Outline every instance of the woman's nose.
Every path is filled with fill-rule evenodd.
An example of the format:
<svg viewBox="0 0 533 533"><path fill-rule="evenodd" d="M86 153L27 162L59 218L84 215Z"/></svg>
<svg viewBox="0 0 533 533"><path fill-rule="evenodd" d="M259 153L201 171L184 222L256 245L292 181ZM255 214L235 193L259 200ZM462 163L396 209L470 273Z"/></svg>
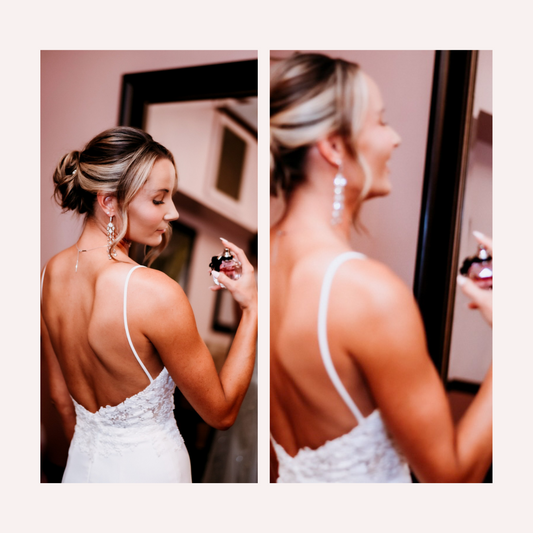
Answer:
<svg viewBox="0 0 533 533"><path fill-rule="evenodd" d="M170 221L176 220L179 218L179 214L173 202L171 202L171 208L169 212L164 216L165 220Z"/></svg>
<svg viewBox="0 0 533 533"><path fill-rule="evenodd" d="M391 128L392 133L393 137L393 143L394 147L398 147L401 143L401 138L399 134L397 133L395 129Z"/></svg>

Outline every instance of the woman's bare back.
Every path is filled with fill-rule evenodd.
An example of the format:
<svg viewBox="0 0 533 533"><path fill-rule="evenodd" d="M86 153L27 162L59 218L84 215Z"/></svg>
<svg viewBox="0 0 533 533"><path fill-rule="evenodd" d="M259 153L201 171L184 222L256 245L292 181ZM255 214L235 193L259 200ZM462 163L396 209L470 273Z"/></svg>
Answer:
<svg viewBox="0 0 533 533"><path fill-rule="evenodd" d="M315 448L350 431L358 423L342 399L329 378L321 356L318 340L318 312L321 288L326 270L333 259L347 250L335 244L311 245L297 235L277 234L274 229L272 237L272 258L276 254L271 271L271 431L276 441L292 456L302 447ZM327 317L327 337L334 366L348 392L364 415L370 414L375 407L364 379L352 354L345 347L342 327L338 327L337 318L343 311L343 277L353 275L359 261L348 261L334 278ZM352 293L350 307L354 306L358 296Z"/></svg>
<svg viewBox="0 0 533 533"><path fill-rule="evenodd" d="M43 280L42 299L43 315L50 338L71 396L89 411L95 412L102 406L118 404L144 389L151 382L137 361L128 342L124 322L124 285L129 271L135 267L136 263L109 261L105 248L80 253L77 272L75 268L78 252L74 246L57 255L48 263ZM128 327L133 345L153 379L162 371L163 364L147 337L141 332L142 312L135 297L135 278L142 275L141 269L132 273L128 294Z"/></svg>

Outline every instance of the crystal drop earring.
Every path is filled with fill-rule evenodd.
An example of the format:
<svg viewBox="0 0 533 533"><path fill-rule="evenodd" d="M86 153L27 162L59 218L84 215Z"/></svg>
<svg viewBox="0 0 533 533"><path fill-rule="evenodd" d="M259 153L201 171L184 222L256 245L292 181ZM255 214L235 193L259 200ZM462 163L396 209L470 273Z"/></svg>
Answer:
<svg viewBox="0 0 533 533"><path fill-rule="evenodd" d="M111 261L112 257L116 257L117 253L115 248L114 243L116 237L115 228L113 221L114 216L108 214L110 220L107 226L107 236L108 234L107 241L108 257Z"/></svg>
<svg viewBox="0 0 533 533"><path fill-rule="evenodd" d="M337 173L333 181L334 189L333 209L332 212L331 225L334 226L340 223L342 219L342 215L344 210L344 200L345 202L344 190L347 183L346 178L342 174L342 163L339 163Z"/></svg>

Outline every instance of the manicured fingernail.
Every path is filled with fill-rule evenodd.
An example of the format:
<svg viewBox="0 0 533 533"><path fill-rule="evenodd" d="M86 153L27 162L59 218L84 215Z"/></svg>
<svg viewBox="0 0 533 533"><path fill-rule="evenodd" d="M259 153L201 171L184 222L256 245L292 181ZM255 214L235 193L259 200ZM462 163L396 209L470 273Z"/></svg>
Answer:
<svg viewBox="0 0 533 533"><path fill-rule="evenodd" d="M458 275L457 278L457 283L459 286L463 286L466 282L466 278L464 276L460 275Z"/></svg>
<svg viewBox="0 0 533 533"><path fill-rule="evenodd" d="M475 230L474 232L473 230L473 235L476 237L483 239L485 236L484 234L480 232Z"/></svg>
<svg viewBox="0 0 533 533"><path fill-rule="evenodd" d="M211 270L211 274L216 280L219 276L219 272L213 270L212 272Z"/></svg>
<svg viewBox="0 0 533 533"><path fill-rule="evenodd" d="M220 239L223 241L230 242L226 239L221 237Z"/></svg>

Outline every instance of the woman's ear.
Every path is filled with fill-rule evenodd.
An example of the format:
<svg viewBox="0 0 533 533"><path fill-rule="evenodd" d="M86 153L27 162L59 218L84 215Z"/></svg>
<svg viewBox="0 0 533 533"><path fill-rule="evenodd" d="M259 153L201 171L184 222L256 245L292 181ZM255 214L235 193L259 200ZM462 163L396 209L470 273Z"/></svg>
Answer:
<svg viewBox="0 0 533 533"><path fill-rule="evenodd" d="M343 141L339 135L331 135L326 138L317 141L316 145L318 150L322 157L332 165L337 167L340 166L345 156L345 149Z"/></svg>
<svg viewBox="0 0 533 533"><path fill-rule="evenodd" d="M116 196L109 193L103 192L97 192L97 201L100 207L104 213L108 216L113 216L116 214L117 206L117 201Z"/></svg>

